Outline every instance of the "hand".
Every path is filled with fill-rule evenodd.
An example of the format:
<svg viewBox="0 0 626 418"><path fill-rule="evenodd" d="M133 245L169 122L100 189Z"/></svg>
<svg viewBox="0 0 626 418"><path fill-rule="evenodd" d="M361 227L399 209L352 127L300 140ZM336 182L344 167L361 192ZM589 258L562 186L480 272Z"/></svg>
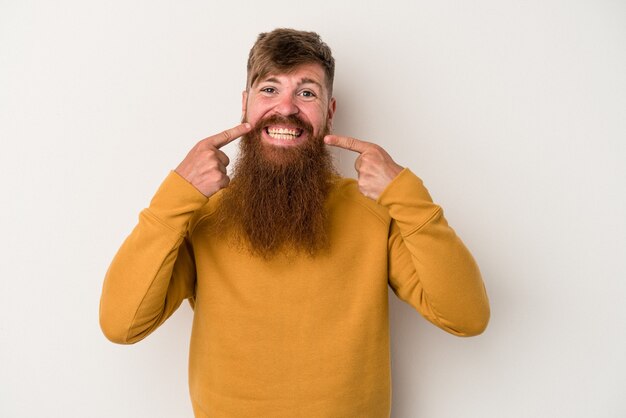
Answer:
<svg viewBox="0 0 626 418"><path fill-rule="evenodd" d="M178 166L175 171L189 182L208 198L221 189L227 187L230 181L226 168L229 163L229 159L225 153L220 150L220 148L238 138L251 130L251 125L248 123L244 123L213 136L204 139L198 142L189 152L185 158Z"/></svg>
<svg viewBox="0 0 626 418"><path fill-rule="evenodd" d="M353 138L334 135L327 135L324 139L326 144L354 151L360 154L355 161L355 168L358 174L358 187L362 194L372 199L377 200L387 186L404 168L395 163L388 153L378 145Z"/></svg>

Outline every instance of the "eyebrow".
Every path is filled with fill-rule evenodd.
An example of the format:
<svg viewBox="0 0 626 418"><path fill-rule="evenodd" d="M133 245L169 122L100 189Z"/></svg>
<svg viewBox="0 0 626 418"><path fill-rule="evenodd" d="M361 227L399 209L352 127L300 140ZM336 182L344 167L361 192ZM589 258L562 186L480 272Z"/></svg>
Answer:
<svg viewBox="0 0 626 418"><path fill-rule="evenodd" d="M306 84L313 84L317 86L319 87L317 88L323 89L323 87L319 82L315 80L310 78L305 77L300 80L299 85ZM270 82L280 84L282 83L275 77L270 77L263 80L265 82Z"/></svg>
<svg viewBox="0 0 626 418"><path fill-rule="evenodd" d="M313 84L317 86L321 89L324 87L320 84L320 83L313 79L309 78L303 78L302 80L301 78L300 84Z"/></svg>

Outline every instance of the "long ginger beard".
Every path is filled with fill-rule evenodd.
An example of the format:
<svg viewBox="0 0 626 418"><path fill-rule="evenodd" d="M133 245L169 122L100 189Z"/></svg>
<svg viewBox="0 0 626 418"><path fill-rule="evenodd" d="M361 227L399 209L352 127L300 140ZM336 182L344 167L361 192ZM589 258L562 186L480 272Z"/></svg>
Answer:
<svg viewBox="0 0 626 418"><path fill-rule="evenodd" d="M223 229L224 236L234 237L236 243L244 245L253 254L268 259L280 252L286 254L304 253L313 256L328 246L327 210L325 204L335 172L330 154L324 145L323 139L329 130L325 129L317 136L313 136L312 126L294 116L286 117L274 116L258 122L252 131L242 137L240 144L240 153L235 165L231 182L224 191L217 212L218 223ZM307 135L306 142L298 146L280 147L266 143L261 137L263 126L282 123L302 128Z"/></svg>

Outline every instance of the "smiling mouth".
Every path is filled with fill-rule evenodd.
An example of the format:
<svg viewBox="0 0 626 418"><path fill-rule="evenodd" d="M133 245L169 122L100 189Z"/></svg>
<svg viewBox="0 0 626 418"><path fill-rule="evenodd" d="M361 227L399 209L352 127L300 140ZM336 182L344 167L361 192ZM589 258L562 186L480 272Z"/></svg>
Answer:
<svg viewBox="0 0 626 418"><path fill-rule="evenodd" d="M304 129L294 128L296 129L286 128L281 128L265 127L264 130L271 138L281 140L294 140L302 135Z"/></svg>

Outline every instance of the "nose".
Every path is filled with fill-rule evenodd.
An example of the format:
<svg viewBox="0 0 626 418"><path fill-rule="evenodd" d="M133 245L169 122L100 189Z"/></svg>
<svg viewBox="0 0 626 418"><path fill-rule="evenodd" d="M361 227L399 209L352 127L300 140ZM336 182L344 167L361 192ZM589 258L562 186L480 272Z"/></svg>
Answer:
<svg viewBox="0 0 626 418"><path fill-rule="evenodd" d="M287 116L299 113L299 109L296 102L296 97L291 94L286 94L281 97L279 101L276 105L275 108L276 113L283 115L283 116Z"/></svg>

